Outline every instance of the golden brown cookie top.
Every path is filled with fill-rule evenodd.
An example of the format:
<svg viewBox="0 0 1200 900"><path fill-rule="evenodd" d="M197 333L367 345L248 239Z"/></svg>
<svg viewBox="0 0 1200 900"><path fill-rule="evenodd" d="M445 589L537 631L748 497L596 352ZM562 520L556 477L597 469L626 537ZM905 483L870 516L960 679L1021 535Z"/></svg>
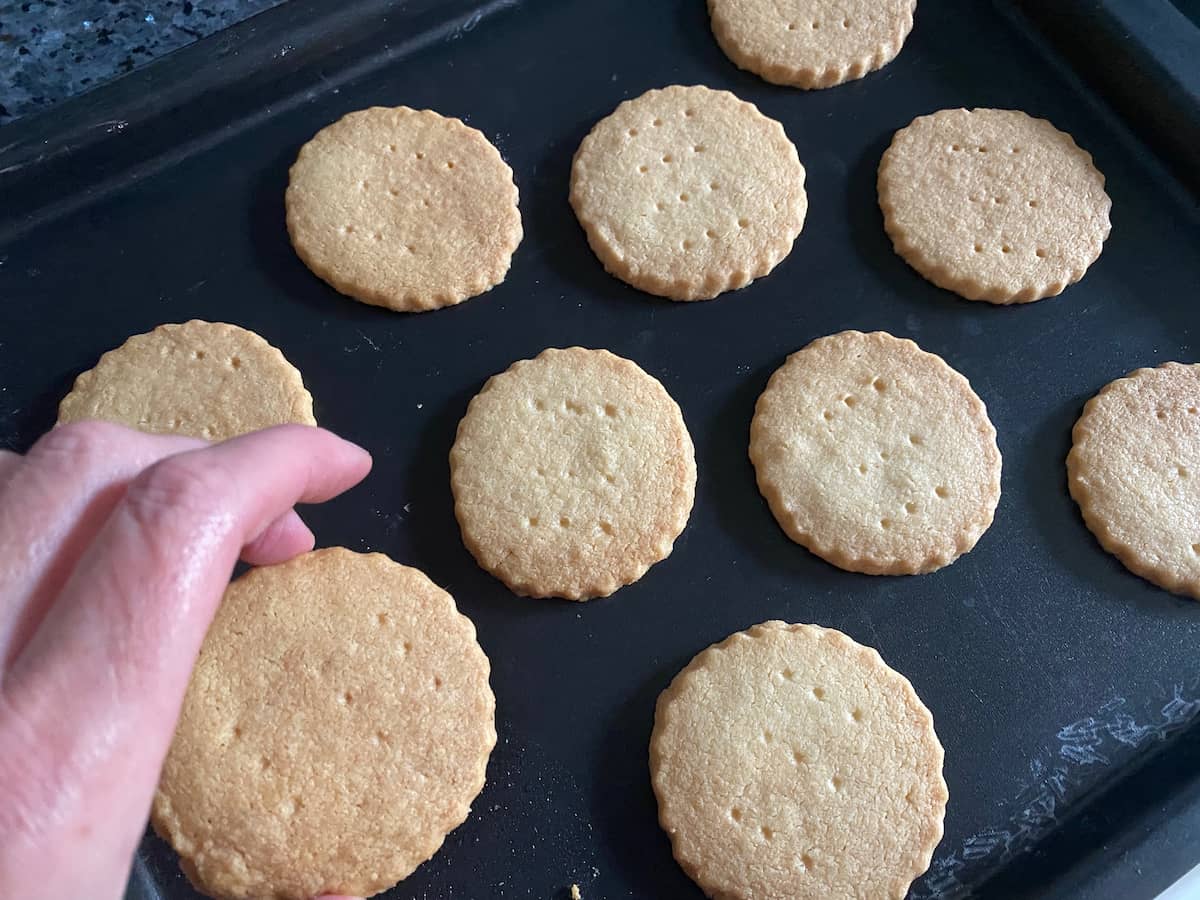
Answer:
<svg viewBox="0 0 1200 900"><path fill-rule="evenodd" d="M184 323L160 325L151 332L130 337L123 345L102 355L95 367L81 374L59 408L58 424L88 419L107 420L151 433L176 434L216 441L275 425L291 423L315 425L312 397L305 388L299 371L286 360L281 352L255 333L231 324L192 320Z"/></svg>
<svg viewBox="0 0 1200 900"><path fill-rule="evenodd" d="M1105 549L1117 556L1131 571L1170 591L1200 599L1200 365L1169 362L1155 368L1142 368L1110 383L1087 403L1073 430L1073 445L1067 460L1070 493L1080 506L1084 521Z"/></svg>
<svg viewBox="0 0 1200 900"><path fill-rule="evenodd" d="M738 67L754 72L770 82L809 89L830 87L860 77L887 64L897 55L912 28L916 0L708 0L713 32L724 52Z"/></svg>
<svg viewBox="0 0 1200 900"><path fill-rule="evenodd" d="M698 654L659 697L650 747L652 782L658 800L660 823L670 836L676 860L710 897L732 900L765 898L904 897L912 881L927 869L942 832L948 793L942 775L943 751L930 714L906 678L889 668L875 651L832 629L770 621L740 632Z"/></svg>
<svg viewBox="0 0 1200 900"><path fill-rule="evenodd" d="M381 554L362 555L336 547L303 555L283 565L256 569L231 584L201 649L153 806L153 826L179 851L185 871L200 889L217 897L304 900L326 893L370 896L406 877L439 848L446 834L464 820L483 783L486 764L496 739L488 663L469 620L457 612L453 599L417 570L397 564Z"/></svg>
<svg viewBox="0 0 1200 900"><path fill-rule="evenodd" d="M987 410L966 379L939 357L884 332L847 331L816 340L791 356L773 375L755 407L749 450L760 489L788 536L840 568L872 574L916 574L937 570L971 549L991 523L1000 495L1001 458Z"/></svg>
<svg viewBox="0 0 1200 900"><path fill-rule="evenodd" d="M515 362L507 371L491 378L471 401L449 456L456 512L465 544L481 565L521 595L584 600L607 595L641 577L651 565L666 557L688 521L694 498L696 475L693 445L677 404L659 382L632 362L604 350L546 349L534 359Z"/></svg>
<svg viewBox="0 0 1200 900"><path fill-rule="evenodd" d="M677 85L648 92L621 105L592 129L577 150L572 169L570 201L595 253L610 273L640 290L677 300L709 299L768 273L788 254L803 225L807 209L804 167L781 125L729 92Z"/></svg>
<svg viewBox="0 0 1200 900"><path fill-rule="evenodd" d="M523 233L512 171L482 132L429 110L374 107L350 113L320 131L303 146L291 170L286 196L287 224L294 248L309 268L339 291L364 302L402 311L422 311L455 304L484 292L503 281Z"/></svg>
<svg viewBox="0 0 1200 900"><path fill-rule="evenodd" d="M898 253L929 281L970 299L1004 304L1027 302L1059 294L1068 285L1079 280L1099 256L1110 231L1110 200L1104 190L1105 177L1094 167L1091 156L1050 123L1015 110L952 109L920 117L896 133L878 168L878 193L886 229Z"/></svg>

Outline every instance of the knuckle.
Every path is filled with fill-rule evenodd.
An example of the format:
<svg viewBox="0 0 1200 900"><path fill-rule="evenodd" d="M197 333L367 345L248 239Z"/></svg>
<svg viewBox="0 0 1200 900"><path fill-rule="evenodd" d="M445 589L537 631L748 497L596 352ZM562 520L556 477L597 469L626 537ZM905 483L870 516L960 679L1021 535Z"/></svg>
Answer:
<svg viewBox="0 0 1200 900"><path fill-rule="evenodd" d="M162 526L166 521L204 519L217 512L224 489L230 481L221 471L210 463L187 455L168 458L150 467L135 479L126 494L125 503L136 520L144 526Z"/></svg>
<svg viewBox="0 0 1200 900"><path fill-rule="evenodd" d="M75 464L84 463L110 453L125 432L122 427L108 422L88 420L58 426L36 442L28 455L32 458L49 458Z"/></svg>

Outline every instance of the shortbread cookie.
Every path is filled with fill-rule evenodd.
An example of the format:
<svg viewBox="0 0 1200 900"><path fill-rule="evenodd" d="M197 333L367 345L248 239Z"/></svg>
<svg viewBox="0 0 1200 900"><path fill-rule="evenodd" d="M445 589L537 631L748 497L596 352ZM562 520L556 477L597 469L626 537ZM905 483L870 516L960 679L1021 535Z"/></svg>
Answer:
<svg viewBox="0 0 1200 900"><path fill-rule="evenodd" d="M942 834L948 791L942 776L943 752L930 714L907 679L887 666L877 652L832 629L771 621L736 634L698 654L659 697L650 747L650 767L662 827L670 835L676 860L708 896L722 900L861 898L903 898L913 880L926 870Z"/></svg>
<svg viewBox="0 0 1200 900"><path fill-rule="evenodd" d="M279 351L255 333L231 324L192 320L185 323L161 325L150 332L130 337L123 345L102 355L96 366L78 376L72 390L60 403L58 424L87 419L107 420L151 433L178 434L217 442L250 431L287 423L315 425L312 397L304 387L300 374Z"/></svg>
<svg viewBox="0 0 1200 900"><path fill-rule="evenodd" d="M667 557L687 522L694 499L696 475L693 445L679 408L660 383L630 361L604 350L546 349L534 359L515 362L506 372L492 377L470 403L450 455L451 481L464 543L481 565L520 595L585 600L606 595L640 578L651 565Z"/></svg>
<svg viewBox="0 0 1200 900"><path fill-rule="evenodd" d="M1133 572L1167 590L1200 599L1200 365L1169 362L1158 367L1140 369L1107 385L1087 403L1073 431L1073 445L1067 460L1070 493L1080 507L1085 523L1103 546Z"/></svg>
<svg viewBox="0 0 1200 900"><path fill-rule="evenodd" d="M396 564L381 553L364 555L337 548L305 554L279 566L253 570L230 586L201 649L153 805L153 827L178 850L185 872L200 890L225 900L307 900L323 894L371 895L393 886L436 852L447 833L464 821L484 782L486 763L496 740L489 662L477 642L472 622L457 612L453 599L417 570Z"/></svg>
<svg viewBox="0 0 1200 900"><path fill-rule="evenodd" d="M1001 457L986 409L965 378L937 356L883 332L846 331L816 340L791 356L773 375L755 407L749 450L760 489L787 536L841 569L872 574L914 574L935 571L969 551L990 525L1000 496Z"/></svg>
<svg viewBox="0 0 1200 900"><path fill-rule="evenodd" d="M673 86L648 92L621 105L593 128L577 150L572 169L570 201L594 251L608 272L639 289L676 300L707 300L769 273L789 252L803 225L807 209L804 167L781 125L730 93L702 87Z"/></svg>
<svg viewBox="0 0 1200 900"><path fill-rule="evenodd" d="M308 267L337 290L363 302L402 311L422 311L454 304L487 291L503 281L523 234L512 170L480 131L429 110L375 107L351 113L317 133L301 150L292 168L286 195L287 226L295 250Z"/></svg>
<svg viewBox="0 0 1200 900"><path fill-rule="evenodd" d="M966 298L1001 304L1029 302L1061 293L1066 286L1079 280L1099 255L1110 230L1110 200L1104 189L1105 177L1094 167L1091 156L1047 121L1013 110L955 109L920 117L896 133L879 166L878 191L885 227L898 254L927 279Z"/></svg>
<svg viewBox="0 0 1200 900"><path fill-rule="evenodd" d="M916 0L708 0L713 32L724 53L740 68L754 72L768 81L807 89L829 87L862 77L894 60L912 28Z"/></svg>

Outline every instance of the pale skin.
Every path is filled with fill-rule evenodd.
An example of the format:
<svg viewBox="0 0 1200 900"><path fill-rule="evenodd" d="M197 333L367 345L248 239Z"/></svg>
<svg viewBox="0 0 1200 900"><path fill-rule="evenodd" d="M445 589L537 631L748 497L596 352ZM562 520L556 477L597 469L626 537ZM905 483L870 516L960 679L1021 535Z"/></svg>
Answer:
<svg viewBox="0 0 1200 900"><path fill-rule="evenodd" d="M315 540L292 506L326 501L358 483L370 471L371 457L360 448L316 427L280 426L215 445L180 437L147 435L105 423L83 422L54 429L23 455L0 452L0 897L43 900L77 897L116 900L122 896L191 671L205 633L238 558L255 565L277 564L312 548Z"/></svg>

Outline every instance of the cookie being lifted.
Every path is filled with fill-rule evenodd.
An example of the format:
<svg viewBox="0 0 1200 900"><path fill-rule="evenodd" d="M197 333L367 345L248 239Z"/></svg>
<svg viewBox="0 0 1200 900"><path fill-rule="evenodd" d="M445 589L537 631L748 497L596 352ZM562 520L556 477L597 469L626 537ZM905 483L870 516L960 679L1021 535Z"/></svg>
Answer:
<svg viewBox="0 0 1200 900"><path fill-rule="evenodd" d="M689 518L694 498L696 475L693 445L679 408L660 383L630 361L604 350L546 349L534 359L515 362L507 371L491 378L469 404L449 457L455 510L465 543L480 565L521 595L585 600L606 595L640 578L650 566L668 556Z"/></svg>
<svg viewBox="0 0 1200 900"><path fill-rule="evenodd" d="M1002 304L1029 302L1058 294L1078 280L1099 256L1110 231L1110 200L1104 189L1105 179L1093 164L1092 157L1052 124L1019 111L990 109L953 109L920 117L894 135L878 169L878 196L886 230L897 253L930 282L968 298Z"/></svg>
<svg viewBox="0 0 1200 900"><path fill-rule="evenodd" d="M1167 590L1200 599L1200 365L1169 362L1155 368L1143 368L1113 382L1088 401L1073 431L1073 445L1067 460L1070 493L1079 506L1086 524L1103 546L1133 572Z"/></svg>
<svg viewBox="0 0 1200 900"><path fill-rule="evenodd" d="M593 128L580 145L573 162L569 199L592 249L609 273L641 290L675 300L708 300L769 273L790 251L804 224L807 207L804 167L781 125L729 92L679 85L650 91L621 105Z"/></svg>
<svg viewBox="0 0 1200 900"><path fill-rule="evenodd" d="M59 408L58 424L88 419L106 420L151 433L176 434L218 442L251 431L286 423L315 425L312 397L304 386L300 374L279 351L260 336L236 325L192 320L184 323L162 325L147 333L133 336L119 347L103 354L94 368L81 374Z"/></svg>
<svg viewBox="0 0 1200 900"><path fill-rule="evenodd" d="M781 527L795 541L839 568L865 573L895 575L933 572L970 550L991 523L1000 495L1001 458L987 410L966 379L938 357L920 349L915 343L880 332L847 331L816 340L791 356L773 375L757 403L751 429L749 452L759 487Z"/></svg>
<svg viewBox="0 0 1200 900"><path fill-rule="evenodd" d="M482 132L430 110L375 107L353 112L318 132L301 150L291 171L285 197L287 226L295 250L308 267L337 290L363 302L402 311L423 311L454 304L487 291L503 281L523 233L512 171Z"/></svg>
<svg viewBox="0 0 1200 900"><path fill-rule="evenodd" d="M662 827L670 836L676 860L709 897L730 900L857 898L904 898L912 881L927 869L941 836L948 791L942 775L943 753L931 716L907 679L887 666L877 652L830 628L770 621L738 633L698 654L659 697L650 747L650 769Z"/></svg>
<svg viewBox="0 0 1200 900"><path fill-rule="evenodd" d="M419 572L382 556L336 548L307 553L281 565L255 569L230 585L202 646L153 804L152 819L156 831L174 845L187 875L200 890L223 900L306 900L324 894L372 895L393 886L436 852L447 834L464 821L484 782L486 764L496 741L494 697L488 683L490 667L469 620L458 612L452 597Z"/></svg>
<svg viewBox="0 0 1200 900"><path fill-rule="evenodd" d="M912 28L916 0L708 0L713 33L725 54L740 68L753 72L770 82L808 89L829 87L862 77L895 59Z"/></svg>

